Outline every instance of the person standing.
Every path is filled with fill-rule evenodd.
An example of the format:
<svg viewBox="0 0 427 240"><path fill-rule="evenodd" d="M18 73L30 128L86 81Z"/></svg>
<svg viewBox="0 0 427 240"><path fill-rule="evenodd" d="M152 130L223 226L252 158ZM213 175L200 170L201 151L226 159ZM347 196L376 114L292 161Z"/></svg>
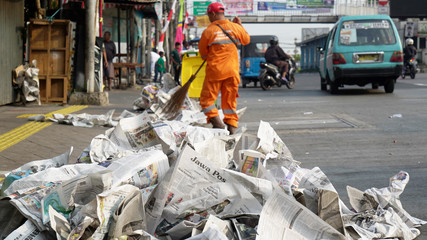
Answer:
<svg viewBox="0 0 427 240"><path fill-rule="evenodd" d="M179 51L181 47L181 43L177 42L175 43L175 47L171 54L172 65L174 70L174 79L177 85L180 85L179 78L180 78L181 70L181 58L179 52Z"/></svg>
<svg viewBox="0 0 427 240"><path fill-rule="evenodd" d="M183 50L186 51L190 50L191 46L186 39L185 41L184 39L182 46L183 46Z"/></svg>
<svg viewBox="0 0 427 240"><path fill-rule="evenodd" d="M246 45L250 43L250 37L241 24L240 18L236 17L231 22L225 18L224 13L225 7L220 3L211 3L207 9L208 16L211 23L204 31L199 42L199 51L201 56L207 62L205 78L200 98L200 102L202 109L206 116L208 121L212 124L214 128L223 128L225 127L219 116L215 103L219 93L221 90L221 105L224 115L224 122L227 126L228 131L232 134L236 131L238 124L238 117L236 112L238 91L240 81L238 52L237 47L234 42ZM233 40L232 40L222 31L225 30Z"/></svg>
<svg viewBox="0 0 427 240"><path fill-rule="evenodd" d="M165 62L163 56L164 56L164 52L161 51L160 50L159 55L160 56L156 63L155 68L155 75L154 82L157 82L157 78L159 75L159 81L160 83L162 78L164 71L165 73Z"/></svg>
<svg viewBox="0 0 427 240"><path fill-rule="evenodd" d="M103 71L104 77L104 84L105 86L107 81L108 85L106 89L110 90L111 88L111 82L114 77L114 67L112 61L113 59L116 55L116 48L115 44L111 39L111 33L107 31L107 32L104 33L104 48L103 52L104 60L104 73Z"/></svg>

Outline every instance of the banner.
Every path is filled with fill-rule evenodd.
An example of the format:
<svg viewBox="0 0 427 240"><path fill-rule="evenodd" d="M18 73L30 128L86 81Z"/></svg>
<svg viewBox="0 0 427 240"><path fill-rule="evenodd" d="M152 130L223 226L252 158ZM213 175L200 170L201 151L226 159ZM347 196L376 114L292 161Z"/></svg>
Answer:
<svg viewBox="0 0 427 240"><path fill-rule="evenodd" d="M193 4L193 15L196 16L201 16L206 14L207 13L207 9L208 5L212 2L208 1L194 1Z"/></svg>
<svg viewBox="0 0 427 240"><path fill-rule="evenodd" d="M154 4L154 8L159 21L161 22L162 20L163 15L162 13L163 11L162 4L163 6L162 2L157 2Z"/></svg>
<svg viewBox="0 0 427 240"><path fill-rule="evenodd" d="M163 46L164 39L165 37L165 33L169 25L171 20L174 13L175 5L176 7L177 0L174 0L172 4L172 6L168 16L168 18L164 26L163 26L161 34L158 45L158 50L160 51L164 51Z"/></svg>
<svg viewBox="0 0 427 240"><path fill-rule="evenodd" d="M205 27L209 26L211 22L210 23L209 18L206 14L206 16L202 16L194 17L194 21L195 21L197 25L196 27Z"/></svg>
<svg viewBox="0 0 427 240"><path fill-rule="evenodd" d="M177 28L175 39L175 43L178 43L178 41L181 45L180 49L177 50L180 51L181 51L182 47L182 43L184 39L183 32L183 16L184 0L180 0L180 7L178 23Z"/></svg>
<svg viewBox="0 0 427 240"><path fill-rule="evenodd" d="M427 21L419 21L418 24L418 34L423 35L427 35Z"/></svg>
<svg viewBox="0 0 427 240"><path fill-rule="evenodd" d="M225 13L226 15L230 15L242 13L253 13L253 0L223 0L223 2L225 9Z"/></svg>
<svg viewBox="0 0 427 240"><path fill-rule="evenodd" d="M300 8L332 8L334 5L334 0L297 0L297 6Z"/></svg>
<svg viewBox="0 0 427 240"><path fill-rule="evenodd" d="M258 11L271 11L282 10L286 10L287 5L286 2L258 2Z"/></svg>

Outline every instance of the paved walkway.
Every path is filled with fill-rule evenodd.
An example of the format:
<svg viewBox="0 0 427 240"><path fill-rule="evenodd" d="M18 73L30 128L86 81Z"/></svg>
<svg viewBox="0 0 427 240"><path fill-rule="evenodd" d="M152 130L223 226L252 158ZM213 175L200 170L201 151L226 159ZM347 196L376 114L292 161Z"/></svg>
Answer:
<svg viewBox="0 0 427 240"><path fill-rule="evenodd" d="M124 109L131 110L133 101L140 96L140 89L128 89L124 90L113 90L109 92L110 105L106 106L72 106L68 105L64 106L53 104L44 104L40 106L33 104L29 104L25 107L18 105L14 105L0 106L0 172L14 169L30 161L51 158L65 152L72 146L75 147L69 162L74 162L83 150L89 145L92 138L99 134L104 133L107 128L103 127L84 128L80 127L76 127L49 122L29 122L26 118L32 115L43 114L50 117L52 113L60 113L64 114L75 113L103 114L111 109L115 109L115 116L118 116Z"/></svg>

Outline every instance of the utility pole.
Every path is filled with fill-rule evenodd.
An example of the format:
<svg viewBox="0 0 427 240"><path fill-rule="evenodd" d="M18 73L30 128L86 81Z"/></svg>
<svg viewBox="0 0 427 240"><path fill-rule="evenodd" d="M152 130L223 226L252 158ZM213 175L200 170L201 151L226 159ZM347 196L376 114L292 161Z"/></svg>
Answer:
<svg viewBox="0 0 427 240"><path fill-rule="evenodd" d="M146 57L146 67L145 65L147 76L150 80L151 78L151 56L152 48L151 50L152 40L152 21L151 19L147 19L146 24L147 30L146 35L147 33L146 39L147 37L146 46L146 52L144 53Z"/></svg>
<svg viewBox="0 0 427 240"><path fill-rule="evenodd" d="M95 22L96 4L96 0L85 0L86 14L85 38L86 36L85 43L85 75L87 86L87 93L94 93L95 83L95 69L94 65L95 65L94 59L95 59L94 53L95 41Z"/></svg>
<svg viewBox="0 0 427 240"><path fill-rule="evenodd" d="M296 56L298 52L297 47L297 39L295 36L294 41L295 46L294 53L294 59L295 57Z"/></svg>
<svg viewBox="0 0 427 240"><path fill-rule="evenodd" d="M135 35L135 20L134 22L135 14L135 10L136 9L132 8L128 11L130 11L130 53L131 61L129 62L135 63L136 61L138 49L137 47L138 45L134 43ZM136 68L131 71L127 74L130 74L130 85L132 86L136 86Z"/></svg>

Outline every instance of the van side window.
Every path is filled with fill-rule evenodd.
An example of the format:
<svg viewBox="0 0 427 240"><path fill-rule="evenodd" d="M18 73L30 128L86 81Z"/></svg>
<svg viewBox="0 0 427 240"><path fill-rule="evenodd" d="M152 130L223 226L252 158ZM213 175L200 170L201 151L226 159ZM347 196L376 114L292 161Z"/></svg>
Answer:
<svg viewBox="0 0 427 240"><path fill-rule="evenodd" d="M328 44L328 50L332 48L334 45L335 35L337 34L335 34L337 27L334 27L331 31L331 35L330 40Z"/></svg>

